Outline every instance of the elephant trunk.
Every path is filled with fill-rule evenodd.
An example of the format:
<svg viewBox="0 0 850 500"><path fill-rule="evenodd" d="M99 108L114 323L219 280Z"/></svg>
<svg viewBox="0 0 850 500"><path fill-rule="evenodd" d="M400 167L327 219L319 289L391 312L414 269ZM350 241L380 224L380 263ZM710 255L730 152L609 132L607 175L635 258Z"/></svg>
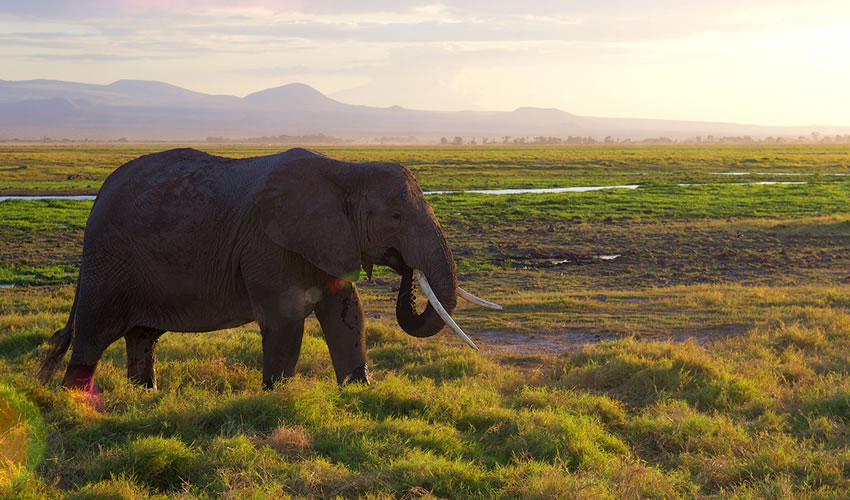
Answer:
<svg viewBox="0 0 850 500"><path fill-rule="evenodd" d="M450 250L442 237L442 232L437 230L442 242L428 259L411 259L411 262L405 262L401 271L401 280L396 305L396 314L397 320L402 329L411 336L420 337L429 337L435 335L444 327L445 323L433 306L423 296L422 300L427 305L421 313L416 312L416 295L414 291L414 269L422 270L436 297L448 314L452 314L456 306L457 275L453 258Z"/></svg>

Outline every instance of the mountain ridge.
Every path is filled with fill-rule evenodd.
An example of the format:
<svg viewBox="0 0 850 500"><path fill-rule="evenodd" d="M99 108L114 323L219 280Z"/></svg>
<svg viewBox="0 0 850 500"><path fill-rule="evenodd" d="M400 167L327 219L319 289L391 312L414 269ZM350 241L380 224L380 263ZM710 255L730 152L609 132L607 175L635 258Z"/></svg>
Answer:
<svg viewBox="0 0 850 500"><path fill-rule="evenodd" d="M285 134L297 135L324 133L354 139L370 138L381 135L418 136L430 141L443 136L595 136L611 136L635 138L666 136L675 138L714 135L791 136L806 135L815 130L822 134L850 133L850 127L813 126L787 127L681 120L580 116L556 108L520 107L510 111L434 111L404 108L400 106L374 107L340 102L303 83L291 83L258 91L242 97L200 93L161 81L121 79L106 85L40 79L20 81L0 80L0 139L27 135L60 135L73 139L95 135L105 140L127 137L138 139L199 140L209 136L243 137Z"/></svg>

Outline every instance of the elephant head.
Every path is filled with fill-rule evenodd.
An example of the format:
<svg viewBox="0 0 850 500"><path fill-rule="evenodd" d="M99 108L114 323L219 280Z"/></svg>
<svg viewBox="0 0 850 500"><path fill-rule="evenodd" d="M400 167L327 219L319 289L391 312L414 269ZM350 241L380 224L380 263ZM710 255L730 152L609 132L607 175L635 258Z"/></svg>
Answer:
<svg viewBox="0 0 850 500"><path fill-rule="evenodd" d="M254 196L266 234L279 245L297 253L331 276L346 281L356 281L361 265L370 279L374 264L388 266L401 276L396 308L397 321L404 331L415 337L428 337L438 333L447 322L466 342L475 347L451 319L459 289L454 259L442 229L413 174L403 165L384 163L348 163L317 156L285 162L285 166L271 171ZM429 300L424 310L417 314L415 305L414 276Z"/></svg>
<svg viewBox="0 0 850 500"><path fill-rule="evenodd" d="M402 165L386 164L364 164L357 170L367 187L361 191L358 209L364 230L361 239L361 258L363 267L370 278L373 264L388 266L402 276L396 303L397 320L402 329L414 337L428 337L442 330L445 321L437 311L440 306L451 316L456 305L457 274L453 257L440 225L412 173ZM427 302L422 313L415 312L414 271L425 280L435 299Z"/></svg>

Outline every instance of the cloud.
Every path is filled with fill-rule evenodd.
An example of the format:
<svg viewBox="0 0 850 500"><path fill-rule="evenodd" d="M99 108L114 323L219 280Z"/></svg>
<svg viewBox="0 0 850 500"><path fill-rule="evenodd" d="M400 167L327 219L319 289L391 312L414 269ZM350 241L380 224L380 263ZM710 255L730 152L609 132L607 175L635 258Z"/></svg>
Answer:
<svg viewBox="0 0 850 500"><path fill-rule="evenodd" d="M584 96L578 103L598 107L605 104L597 93L607 92L606 101L625 107L631 98L645 103L683 92L677 85L691 85L690 95L710 96L719 89L731 93L753 87L781 89L774 94L816 95L825 83L849 78L844 55L849 51L850 5L844 0L826 0L807 8L792 0L718 0L713 2L604 0L593 2L571 0L523 2L512 0L425 1L249 0L237 4L231 0L46 0L38 2L3 2L0 6L0 58L4 63L4 78L43 78L107 82L124 78L163 80L200 91L241 95L294 81L303 81L348 102L427 108L509 108L527 104L573 107L575 94ZM716 109L730 102L743 110L742 101L718 95ZM677 105L684 110L700 101L685 95ZM747 82L734 82L735 75L746 75Z"/></svg>
<svg viewBox="0 0 850 500"><path fill-rule="evenodd" d="M830 19L830 13L846 7L844 0L820 0L815 7L801 6L797 0L716 0L710 3L685 0L645 0L637 3L632 0L599 0L592 2L581 0L537 0L533 2L518 2L514 0L468 0L450 3L433 0L240 0L237 8L262 10L274 13L298 13L328 15L341 15L387 13L440 13L444 15L475 15L486 16L490 14L516 16L534 15L543 16L576 15L620 16L645 18L667 13L681 12L696 17L728 14L731 18L741 10L758 12L764 16L775 12L792 12L813 18ZM9 1L0 4L0 13L31 16L39 18L104 17L139 14L204 12L233 9L235 3L230 0L41 0L37 2Z"/></svg>
<svg viewBox="0 0 850 500"><path fill-rule="evenodd" d="M85 61L100 62L129 61L151 59L154 57L148 56L140 56L111 54L97 53L47 54L30 54L24 57L28 59L38 61L76 61L80 62Z"/></svg>
<svg viewBox="0 0 850 500"><path fill-rule="evenodd" d="M0 35L0 41L5 40L15 40L44 41L53 42L57 40L62 40L77 36L71 33L63 32L18 32L14 33L9 33L4 35Z"/></svg>
<svg viewBox="0 0 850 500"><path fill-rule="evenodd" d="M814 9L791 8L785 1L766 2L759 0L741 5L731 0L720 0L709 5L656 1L642 2L639 7L623 0L606 0L594 3L544 0L530 4L501 0L464 2L462 6L420 1L377 1L343 2L328 0L304 1L250 0L234 8L231 1L175 0L80 0L73 2L49 0L45 2L11 2L0 9L0 25L15 25L14 16L34 16L23 23L17 18L17 25L38 24L43 37L50 37L51 27L58 31L68 27L98 34L111 43L130 43L144 38L166 41L174 50L184 46L215 47L215 38L233 37L231 41L248 42L257 37L281 39L296 38L320 43L330 41L357 41L371 43L422 43L499 41L507 45L515 41L608 42L636 42L688 38L703 33L758 33L783 31L801 26L834 24L841 14L850 15L850 7L827 2ZM209 37L202 44L197 40L200 35Z"/></svg>

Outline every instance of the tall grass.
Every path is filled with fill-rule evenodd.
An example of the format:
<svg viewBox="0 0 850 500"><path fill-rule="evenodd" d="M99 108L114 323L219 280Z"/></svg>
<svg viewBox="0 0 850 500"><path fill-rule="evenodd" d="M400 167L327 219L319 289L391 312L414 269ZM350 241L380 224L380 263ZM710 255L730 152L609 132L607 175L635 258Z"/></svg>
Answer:
<svg viewBox="0 0 850 500"><path fill-rule="evenodd" d="M748 333L709 344L618 340L588 346L563 359L549 358L532 373L492 355L478 354L434 340L412 339L383 322L369 322L367 335L375 384L337 387L318 328L311 324L304 346L302 373L267 392L260 389L259 339L253 329L238 329L216 334L167 334L161 342L160 391L154 392L135 387L125 379L123 347L110 347L98 372L99 400L93 401L53 387L42 387L26 374L36 367L36 345L0 354L1 375L41 407L49 430L45 461L19 488L32 494L92 498L111 490L128 497L162 494L197 497L328 496L410 497L425 495L488 498L742 496L839 496L850 487L850 383L846 353L850 346L850 314L844 306L825 305L792 307L792 321L769 318ZM2 334L9 339L40 328L34 318L30 326Z"/></svg>

